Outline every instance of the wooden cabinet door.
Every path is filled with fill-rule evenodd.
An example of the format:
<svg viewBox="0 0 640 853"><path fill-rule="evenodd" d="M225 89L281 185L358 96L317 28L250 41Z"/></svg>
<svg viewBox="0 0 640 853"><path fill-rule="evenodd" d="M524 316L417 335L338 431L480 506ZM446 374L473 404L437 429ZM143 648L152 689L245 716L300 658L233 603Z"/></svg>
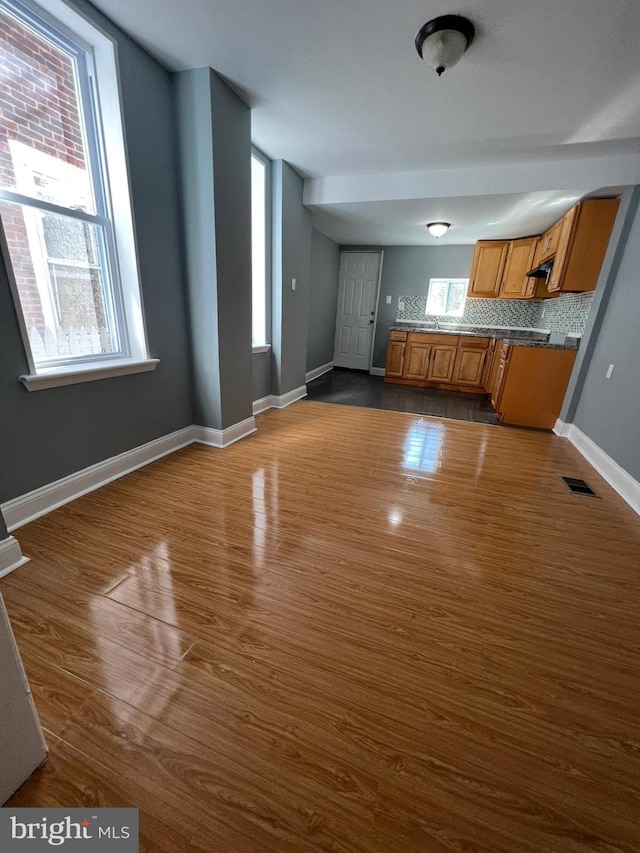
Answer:
<svg viewBox="0 0 640 853"><path fill-rule="evenodd" d="M536 260L538 264L557 253L563 225L562 219L557 222L542 235L540 239L540 244L537 251Z"/></svg>
<svg viewBox="0 0 640 853"><path fill-rule="evenodd" d="M526 290L529 281L525 273L532 269L537 241L535 237L513 241L510 243L506 260L499 294L500 298L522 298Z"/></svg>
<svg viewBox="0 0 640 853"><path fill-rule="evenodd" d="M428 370L429 358L431 351L431 345L408 343L405 358L405 367L402 376L407 379L426 380Z"/></svg>
<svg viewBox="0 0 640 853"><path fill-rule="evenodd" d="M405 354L406 344L403 342L390 340L388 344L385 375L391 377L402 377L404 368Z"/></svg>
<svg viewBox="0 0 640 853"><path fill-rule="evenodd" d="M555 292L561 290L564 271L572 239L574 225L577 219L581 205L578 204L568 212L558 224L561 226L552 271L548 283L547 288L549 292Z"/></svg>
<svg viewBox="0 0 640 853"><path fill-rule="evenodd" d="M468 297L494 298L498 296L509 245L509 241L478 241L476 244L468 291Z"/></svg>
<svg viewBox="0 0 640 853"><path fill-rule="evenodd" d="M454 376L453 380L455 385L482 386L483 371L487 354L487 349L467 348L463 346L458 349L454 371Z"/></svg>
<svg viewBox="0 0 640 853"><path fill-rule="evenodd" d="M457 350L456 346L434 345L428 367L427 380L440 383L451 383L453 378L454 369Z"/></svg>

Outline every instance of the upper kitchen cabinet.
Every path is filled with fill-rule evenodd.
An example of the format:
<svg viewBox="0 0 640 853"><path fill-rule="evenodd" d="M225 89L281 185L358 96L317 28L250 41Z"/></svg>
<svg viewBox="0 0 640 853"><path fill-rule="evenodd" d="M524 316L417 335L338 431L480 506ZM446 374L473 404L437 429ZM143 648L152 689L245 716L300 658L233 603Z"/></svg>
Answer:
<svg viewBox="0 0 640 853"><path fill-rule="evenodd" d="M532 237L513 241L508 246L508 251L498 295L502 298L522 298L525 294L528 282L526 274L533 266L538 238Z"/></svg>
<svg viewBox="0 0 640 853"><path fill-rule="evenodd" d="M504 269L509 247L509 241L478 241L475 246L475 250L468 289L468 297L491 298L497 297L499 293Z"/></svg>
<svg viewBox="0 0 640 853"><path fill-rule="evenodd" d="M548 283L548 293L569 292L586 292L595 290L619 206L619 199L591 199L581 202L569 211L559 222L561 226L552 269Z"/></svg>

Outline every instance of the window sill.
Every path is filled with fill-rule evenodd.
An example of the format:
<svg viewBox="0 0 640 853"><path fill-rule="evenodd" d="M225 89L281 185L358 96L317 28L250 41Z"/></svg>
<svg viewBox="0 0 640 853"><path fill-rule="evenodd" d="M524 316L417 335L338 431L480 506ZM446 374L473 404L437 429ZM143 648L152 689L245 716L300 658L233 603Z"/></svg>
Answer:
<svg viewBox="0 0 640 853"><path fill-rule="evenodd" d="M154 371L160 359L154 359L136 360L128 359L115 362L86 364L81 367L66 367L46 368L35 374L21 375L19 379L29 391L40 390L138 373Z"/></svg>
<svg viewBox="0 0 640 853"><path fill-rule="evenodd" d="M266 345L254 346L253 345L252 350L253 354L269 352L271 349L271 345L267 344Z"/></svg>

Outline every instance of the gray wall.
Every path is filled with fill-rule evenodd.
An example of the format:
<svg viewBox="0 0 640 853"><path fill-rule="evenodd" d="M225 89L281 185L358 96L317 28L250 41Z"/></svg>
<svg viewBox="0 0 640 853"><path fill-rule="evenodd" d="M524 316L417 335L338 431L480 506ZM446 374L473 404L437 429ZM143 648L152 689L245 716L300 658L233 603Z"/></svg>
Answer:
<svg viewBox="0 0 640 853"><path fill-rule="evenodd" d="M395 322L397 311L397 300L399 295L425 296L430 278L446 277L457 278L469 278L474 250L474 245L455 246L413 247L342 247L360 251L384 250L381 285L378 307L376 332L374 344L373 366L384 368L386 360L386 353L389 327ZM392 298L391 304L386 305L386 298L389 294Z"/></svg>
<svg viewBox="0 0 640 853"><path fill-rule="evenodd" d="M253 353L253 401L258 400L271 394L272 392L272 352Z"/></svg>
<svg viewBox="0 0 640 853"><path fill-rule="evenodd" d="M340 252L338 244L314 228L312 232L311 247L311 278L309 308L306 371L310 371L333 360L339 280Z"/></svg>
<svg viewBox="0 0 640 853"><path fill-rule="evenodd" d="M250 113L248 108L211 69L204 68L175 74L176 111L178 127L182 206L194 382L194 415L197 424L221 430L250 416L253 393L251 334L251 296Z"/></svg>
<svg viewBox="0 0 640 853"><path fill-rule="evenodd" d="M282 395L303 385L305 381L310 280L311 234L311 213L302 205L303 180L287 162L280 160L274 162L272 168L273 240L272 321L273 386L275 394ZM297 288L295 292L291 289L292 277L297 279Z"/></svg>
<svg viewBox="0 0 640 853"><path fill-rule="evenodd" d="M4 266L0 258L0 472L0 503L83 468L193 423L191 404L191 376L186 324L173 128L170 74L90 5L79 0L75 4L117 40L124 116L145 313L151 355L161 360L155 372L108 379L71 386L29 392L18 382L18 375L29 372Z"/></svg>
<svg viewBox="0 0 640 853"><path fill-rule="evenodd" d="M637 190L631 211L633 217L604 317L597 336L573 421L579 428L633 477L640 481L640 383L637 378L640 361L640 210L637 206L638 196ZM609 364L615 364L613 377L607 381L605 374Z"/></svg>

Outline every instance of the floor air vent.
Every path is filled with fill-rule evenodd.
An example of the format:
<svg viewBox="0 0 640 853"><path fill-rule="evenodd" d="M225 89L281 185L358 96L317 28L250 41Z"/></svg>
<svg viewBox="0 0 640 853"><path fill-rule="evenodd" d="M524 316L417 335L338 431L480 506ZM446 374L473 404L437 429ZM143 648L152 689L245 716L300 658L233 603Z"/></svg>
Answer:
<svg viewBox="0 0 640 853"><path fill-rule="evenodd" d="M572 493L589 496L598 497L598 496L588 484L585 480L568 477L562 477L562 479L568 488Z"/></svg>

